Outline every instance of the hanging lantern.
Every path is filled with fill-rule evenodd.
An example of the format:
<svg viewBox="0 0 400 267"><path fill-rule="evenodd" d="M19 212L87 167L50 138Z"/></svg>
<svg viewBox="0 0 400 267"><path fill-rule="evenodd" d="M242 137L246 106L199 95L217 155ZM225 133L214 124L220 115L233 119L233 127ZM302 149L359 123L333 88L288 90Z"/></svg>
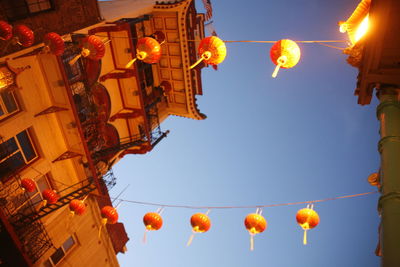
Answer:
<svg viewBox="0 0 400 267"><path fill-rule="evenodd" d="M103 217L103 224L107 224L105 223L111 224L115 224L118 220L118 213L116 209L111 206L106 206L101 209L101 213Z"/></svg>
<svg viewBox="0 0 400 267"><path fill-rule="evenodd" d="M107 223L110 224L115 224L118 220L118 214L117 209L112 207L113 206L104 206L101 210L102 219L100 229L99 227L98 238L102 237L101 236L101 232L103 226L104 227Z"/></svg>
<svg viewBox="0 0 400 267"><path fill-rule="evenodd" d="M47 205L47 203L51 204L55 204L58 201L59 197L56 191L49 189L45 189L42 193L43 198L44 198L43 202L43 206Z"/></svg>
<svg viewBox="0 0 400 267"><path fill-rule="evenodd" d="M29 178L23 178L21 181L21 187L28 192L34 192L36 189L36 184L34 180Z"/></svg>
<svg viewBox="0 0 400 267"><path fill-rule="evenodd" d="M280 68L284 68L286 69L294 67L298 63L300 59L301 53L299 46L293 41L288 39L282 39L277 42L271 47L270 52L270 57L273 62L276 66L276 67L271 77L276 77Z"/></svg>
<svg viewBox="0 0 400 267"><path fill-rule="evenodd" d="M162 218L160 214L155 212L149 212L148 214L147 212L143 218L143 222L146 228L146 230L150 231L154 231L159 230L162 226L163 222Z"/></svg>
<svg viewBox="0 0 400 267"><path fill-rule="evenodd" d="M161 48L160 44L157 40L150 37L145 37L139 39L136 46L136 58L131 60L126 66L126 68L127 68L131 67L134 62L138 59L146 63L151 64L156 63L160 60L161 56Z"/></svg>
<svg viewBox="0 0 400 267"><path fill-rule="evenodd" d="M320 220L317 212L313 210L313 205L311 204L312 205L307 205L307 208L302 209L297 212L296 217L297 222L303 229L304 230L303 243L305 246L307 243L307 230L309 230L317 226L318 225Z"/></svg>
<svg viewBox="0 0 400 267"><path fill-rule="evenodd" d="M187 246L190 246L194 237L194 234L197 233L202 233L206 232L210 229L211 225L211 222L208 216L208 212L205 214L201 213L197 213L192 216L190 220L190 221L192 228L192 232L193 232L188 241Z"/></svg>
<svg viewBox="0 0 400 267"><path fill-rule="evenodd" d="M254 237L255 235L263 232L267 227L267 223L265 219L261 214L261 209L257 209L256 213L248 214L246 217L244 221L245 226L248 231L250 235L250 250L254 250Z"/></svg>
<svg viewBox="0 0 400 267"><path fill-rule="evenodd" d="M49 32L51 33L47 33L44 37L44 40L45 46L43 50L46 52L50 52L56 56L59 56L63 54L64 53L65 47L64 41L61 36L56 33L52 32Z"/></svg>
<svg viewBox="0 0 400 267"><path fill-rule="evenodd" d="M198 53L200 57L200 59L189 68L192 69L196 66L201 62L203 61L208 64L213 65L217 65L221 63L225 59L226 55L226 47L224 42L219 38L215 36L211 36L209 37L203 38L200 43L198 49Z"/></svg>
<svg viewBox="0 0 400 267"><path fill-rule="evenodd" d="M96 61L101 59L105 54L105 45L101 39L98 36L92 35L89 36L83 39L82 44L82 48L81 53L73 58L69 63L71 66L82 56L91 60L95 60Z"/></svg>
<svg viewBox="0 0 400 267"><path fill-rule="evenodd" d="M5 21L0 20L0 39L3 40L7 40L11 39L13 35L12 30L12 26Z"/></svg>
<svg viewBox="0 0 400 267"><path fill-rule="evenodd" d="M13 29L14 38L15 42L24 47L28 47L34 44L34 34L32 30L28 27L24 25L21 24L16 26Z"/></svg>
<svg viewBox="0 0 400 267"><path fill-rule="evenodd" d="M83 200L74 199L70 202L69 206L71 213L71 215L78 214L76 215L80 215L79 216L84 214L86 210L86 206Z"/></svg>
<svg viewBox="0 0 400 267"><path fill-rule="evenodd" d="M147 236L147 232L150 231L156 231L160 229L161 229L163 222L160 212L163 210L161 209L160 208L158 212L150 212L145 214L143 218L143 222L145 226L146 229L145 230L143 238L143 243L146 243Z"/></svg>
<svg viewBox="0 0 400 267"><path fill-rule="evenodd" d="M206 214L201 213L197 213L192 216L190 221L194 232L198 232L201 233L206 232L210 229L211 225L211 222L209 218Z"/></svg>

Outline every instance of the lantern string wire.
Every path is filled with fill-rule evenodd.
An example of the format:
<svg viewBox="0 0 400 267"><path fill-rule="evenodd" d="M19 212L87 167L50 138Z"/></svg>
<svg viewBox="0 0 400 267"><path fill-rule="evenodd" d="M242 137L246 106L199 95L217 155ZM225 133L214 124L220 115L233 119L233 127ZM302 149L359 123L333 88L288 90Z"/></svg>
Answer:
<svg viewBox="0 0 400 267"><path fill-rule="evenodd" d="M285 206L294 205L307 204L311 204L329 201L341 199L353 198L368 195L375 194L379 191L371 191L373 192L368 192L356 194L340 196L316 200L304 201L299 202L281 203L276 204L258 205L254 205L232 206L202 206L180 205L164 204L158 203L138 201L123 199L118 199L122 202L132 203L135 204L153 206L159 206L173 208L201 209L231 209L254 208L259 208L272 207ZM118 198L110 198L115 200ZM98 196L100 195L95 195Z"/></svg>

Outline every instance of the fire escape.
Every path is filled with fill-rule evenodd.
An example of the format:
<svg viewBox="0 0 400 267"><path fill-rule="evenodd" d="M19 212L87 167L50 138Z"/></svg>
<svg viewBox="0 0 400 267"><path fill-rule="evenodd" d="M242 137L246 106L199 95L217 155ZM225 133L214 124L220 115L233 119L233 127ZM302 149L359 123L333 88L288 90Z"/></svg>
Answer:
<svg viewBox="0 0 400 267"><path fill-rule="evenodd" d="M91 177L78 183L66 187L57 193L61 196L55 204L48 204L44 206L39 202L34 203L27 192L20 187L20 182L21 178L18 169L5 177L1 177L4 181L0 189L0 207L5 215L8 222L12 227L22 247L23 252L28 256L31 262L35 262L49 249L53 247L52 241L40 219L69 204L74 199L81 199L97 188ZM111 170L100 179L101 186L100 190L105 194L115 183L115 178ZM0 154L9 158L10 153L6 143L0 136ZM5 230L1 228L0 231Z"/></svg>

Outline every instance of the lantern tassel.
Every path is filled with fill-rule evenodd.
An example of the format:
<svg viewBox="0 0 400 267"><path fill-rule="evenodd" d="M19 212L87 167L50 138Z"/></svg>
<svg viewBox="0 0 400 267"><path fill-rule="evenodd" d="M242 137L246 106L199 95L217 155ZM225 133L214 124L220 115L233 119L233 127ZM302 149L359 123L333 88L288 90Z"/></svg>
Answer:
<svg viewBox="0 0 400 267"><path fill-rule="evenodd" d="M253 251L254 249L254 235L252 234L250 234L250 250Z"/></svg>
<svg viewBox="0 0 400 267"><path fill-rule="evenodd" d="M147 234L148 230L146 229L144 233L142 241L143 243L147 243Z"/></svg>
<svg viewBox="0 0 400 267"><path fill-rule="evenodd" d="M303 240L303 244L306 245L307 245L307 230L304 230Z"/></svg>
<svg viewBox="0 0 400 267"><path fill-rule="evenodd" d="M192 69L202 62L204 59L202 56L200 59L196 61L193 65L190 66L190 69Z"/></svg>
<svg viewBox="0 0 400 267"><path fill-rule="evenodd" d="M189 239L187 243L187 246L190 246L194 238L194 234L193 232Z"/></svg>
<svg viewBox="0 0 400 267"><path fill-rule="evenodd" d="M82 55L83 54L80 54L76 55L73 59L69 61L69 65L71 66L75 64L77 61Z"/></svg>
<svg viewBox="0 0 400 267"><path fill-rule="evenodd" d="M104 227L107 223L107 218L102 218L101 225L99 229L98 236L99 240L101 236L102 227Z"/></svg>
<svg viewBox="0 0 400 267"><path fill-rule="evenodd" d="M279 62L275 69L272 75L273 78L276 78L281 66L283 65L280 63Z"/></svg>
<svg viewBox="0 0 400 267"><path fill-rule="evenodd" d="M135 58L131 60L125 65L125 68L129 68L134 64L137 59L138 58Z"/></svg>

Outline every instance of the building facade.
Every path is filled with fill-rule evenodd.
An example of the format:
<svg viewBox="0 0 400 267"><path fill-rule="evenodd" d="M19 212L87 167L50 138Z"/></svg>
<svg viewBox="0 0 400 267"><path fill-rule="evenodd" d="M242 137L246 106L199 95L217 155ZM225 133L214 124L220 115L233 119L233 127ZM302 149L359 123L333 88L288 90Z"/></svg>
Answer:
<svg viewBox="0 0 400 267"><path fill-rule="evenodd" d="M171 115L200 120L207 118L198 109L195 98L202 94L201 73L202 63L191 70L190 66L197 60L196 49L204 35L204 14L198 14L192 0L158 2L151 6L150 12L135 17L121 16L116 20L108 21L102 20L96 1L18 1L1 1L0 18L13 25L24 24L30 27L36 36L35 41L30 47L21 47L16 40L0 40L1 52L0 67L0 236L2 244L9 244L0 254L0 263L5 266L118 266L116 254L125 251L125 244L129 240L122 223L104 224L101 208L114 205L107 191L117 182L111 167L127 154L143 154L152 150L169 132L161 130L160 124ZM160 60L152 65L138 60L128 67L127 63L136 57L138 39L151 36L161 44L162 55ZM65 47L62 54L56 55L47 42L43 44L43 37L48 31L60 34ZM101 58L95 58L82 53L91 35L102 43L98 47L105 48ZM69 205L75 198L85 202L86 212L82 215L72 213ZM43 191L50 189L60 197L53 204ZM34 181L34 187L29 191L23 188L22 182L28 178ZM93 47L91 53L100 52ZM53 20L62 15L62 20ZM59 21L53 24L48 21Z"/></svg>

